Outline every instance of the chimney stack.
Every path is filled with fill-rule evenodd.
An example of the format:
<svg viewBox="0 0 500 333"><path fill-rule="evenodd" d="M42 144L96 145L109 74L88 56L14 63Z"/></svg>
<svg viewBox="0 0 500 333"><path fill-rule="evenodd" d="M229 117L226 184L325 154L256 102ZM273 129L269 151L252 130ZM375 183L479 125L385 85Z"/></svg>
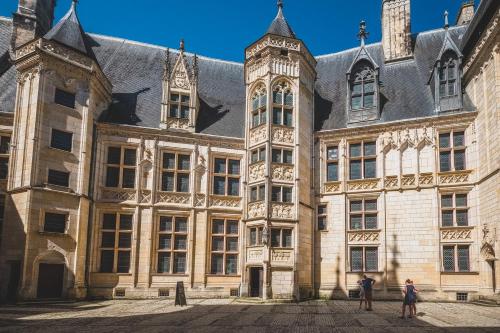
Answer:
<svg viewBox="0 0 500 333"><path fill-rule="evenodd" d="M17 12L13 13L13 29L11 45L12 51L33 40L43 36L51 29L54 17L55 0L19 0Z"/></svg>
<svg viewBox="0 0 500 333"><path fill-rule="evenodd" d="M385 61L388 62L406 59L412 57L411 24L411 11L410 0L383 0L382 11L382 40L385 58Z"/></svg>
<svg viewBox="0 0 500 333"><path fill-rule="evenodd" d="M468 1L463 1L462 5L459 11L456 22L457 25L465 25L469 23L473 18L475 13L474 4L474 0L466 0Z"/></svg>

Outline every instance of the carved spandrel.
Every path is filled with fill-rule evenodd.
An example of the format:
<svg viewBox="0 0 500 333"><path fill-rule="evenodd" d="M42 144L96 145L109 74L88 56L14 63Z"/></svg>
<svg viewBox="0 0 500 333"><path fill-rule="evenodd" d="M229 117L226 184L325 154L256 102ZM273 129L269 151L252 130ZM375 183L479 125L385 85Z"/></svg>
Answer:
<svg viewBox="0 0 500 333"><path fill-rule="evenodd" d="M250 182L254 182L262 180L265 178L265 163L263 162L259 162L253 164L249 166L249 180Z"/></svg>
<svg viewBox="0 0 500 333"><path fill-rule="evenodd" d="M251 218L265 217L266 210L266 206L264 202L260 201L261 202L255 202L248 204L248 217Z"/></svg>
<svg viewBox="0 0 500 333"><path fill-rule="evenodd" d="M292 128L282 127L278 127L274 126L272 130L272 140L274 143L293 144L294 142L294 129Z"/></svg>
<svg viewBox="0 0 500 333"><path fill-rule="evenodd" d="M273 181L274 180L282 181L286 181L290 182L294 181L294 168L292 165L274 164L272 166L272 172L271 172Z"/></svg>

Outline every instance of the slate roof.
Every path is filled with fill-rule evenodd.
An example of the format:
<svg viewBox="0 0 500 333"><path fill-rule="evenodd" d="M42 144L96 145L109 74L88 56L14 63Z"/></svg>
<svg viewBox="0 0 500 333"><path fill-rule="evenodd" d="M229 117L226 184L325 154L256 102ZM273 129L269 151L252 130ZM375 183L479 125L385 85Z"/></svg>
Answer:
<svg viewBox="0 0 500 333"><path fill-rule="evenodd" d="M158 128L160 121L162 78L165 48L121 39L87 33L86 37L98 62L113 86L113 101L109 108L101 116L98 121ZM382 46L379 42L365 48L380 67L381 95L381 119L377 122L387 122L435 115L433 97L428 82L432 69L443 44L445 33L444 28L414 35L414 59L384 65ZM243 137L245 116L245 89L243 64L219 60L199 56L199 92L200 108L196 132L231 137ZM318 78L316 85L315 108L316 130L327 130L347 127L346 118L346 101L347 95L346 74L360 47L342 52L317 57L317 66ZM15 92L15 69L9 65L7 70L0 74L0 111L12 112L14 108ZM8 50L12 25L10 19L0 19L0 55ZM459 46L466 27L462 26L448 29L454 41ZM465 96L465 110L474 110L469 99ZM191 63L193 54L185 53ZM170 50L174 57L179 53L174 50Z"/></svg>
<svg viewBox="0 0 500 333"><path fill-rule="evenodd" d="M268 34L272 34L291 38L296 38L296 37L292 29L283 15L282 5L281 3L278 7L278 11L277 15L273 21L272 22L267 31Z"/></svg>
<svg viewBox="0 0 500 333"><path fill-rule="evenodd" d="M9 51L12 31L12 20L7 18L0 17L0 112L13 112L15 103L16 83L16 71L10 60L10 55Z"/></svg>

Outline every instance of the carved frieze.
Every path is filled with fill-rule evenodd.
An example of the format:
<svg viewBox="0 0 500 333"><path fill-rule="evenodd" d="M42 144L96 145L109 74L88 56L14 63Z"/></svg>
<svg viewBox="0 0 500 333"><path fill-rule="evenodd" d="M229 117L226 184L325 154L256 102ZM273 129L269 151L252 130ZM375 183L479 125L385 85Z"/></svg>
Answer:
<svg viewBox="0 0 500 333"><path fill-rule="evenodd" d="M102 188L101 193L101 200L106 201L120 202L131 201L135 201L136 199L136 191L135 189L131 189L109 188Z"/></svg>
<svg viewBox="0 0 500 333"><path fill-rule="evenodd" d="M170 204L174 204L189 205L191 202L191 194L189 193L166 192L158 192L157 201L157 203Z"/></svg>
<svg viewBox="0 0 500 333"><path fill-rule="evenodd" d="M467 170L463 171L445 172L439 174L439 184L443 185L448 184L456 184L465 183L469 182L469 179L471 172L470 170Z"/></svg>
<svg viewBox="0 0 500 333"><path fill-rule="evenodd" d="M249 166L249 182L254 182L263 180L265 176L265 163L262 161L253 164Z"/></svg>
<svg viewBox="0 0 500 333"><path fill-rule="evenodd" d="M263 248L261 247L257 247L259 248L248 248L247 251L247 262L262 262L263 258Z"/></svg>
<svg viewBox="0 0 500 333"><path fill-rule="evenodd" d="M248 204L248 217L250 218L265 217L266 210L266 206L264 202L262 201L258 202L255 202Z"/></svg>
<svg viewBox="0 0 500 333"><path fill-rule="evenodd" d="M397 188L398 186L398 176L386 176L384 181L384 185L386 189Z"/></svg>
<svg viewBox="0 0 500 333"><path fill-rule="evenodd" d="M167 128L174 129L189 129L189 119L185 118L173 118L169 117L168 119L167 117Z"/></svg>
<svg viewBox="0 0 500 333"><path fill-rule="evenodd" d="M272 164L272 178L273 180L282 181L287 181L291 182L294 181L294 168L292 165L276 164Z"/></svg>
<svg viewBox="0 0 500 333"><path fill-rule="evenodd" d="M240 208L241 201L241 197L220 196L216 195L212 195L211 197L210 195L210 205L213 206L217 207L236 208Z"/></svg>
<svg viewBox="0 0 500 333"><path fill-rule="evenodd" d="M273 126L272 131L272 140L274 143L293 144L294 142L294 129L292 128Z"/></svg>
<svg viewBox="0 0 500 333"><path fill-rule="evenodd" d="M300 43L283 37L273 36L268 36L257 43L246 52L246 57L249 58L259 52L263 49L268 46L272 46L277 47L290 49L291 50L300 51Z"/></svg>
<svg viewBox="0 0 500 333"><path fill-rule="evenodd" d="M386 153L392 150L403 150L409 147L414 148L421 148L427 145L434 145L435 140L433 138L434 136L432 127L431 130L425 126L421 128L407 128L400 130L396 130L385 132L382 136L382 143L383 151Z"/></svg>
<svg viewBox="0 0 500 333"><path fill-rule="evenodd" d="M366 179L364 180L354 180L348 181L348 190L351 191L358 191L369 190L378 189L379 179Z"/></svg>
<svg viewBox="0 0 500 333"><path fill-rule="evenodd" d="M401 178L401 183L402 187L411 187L416 185L416 179L415 175L411 174L413 175L403 175Z"/></svg>
<svg viewBox="0 0 500 333"><path fill-rule="evenodd" d="M495 247L495 229L485 224L482 229L483 237L481 247L481 254L484 259L488 261L491 261L496 260Z"/></svg>
<svg viewBox="0 0 500 333"><path fill-rule="evenodd" d="M432 173L423 173L425 174L420 174L419 179L419 185L423 187L428 186L432 186L434 182L434 177Z"/></svg>
<svg viewBox="0 0 500 333"><path fill-rule="evenodd" d="M293 265L294 257L293 250L283 249L272 249L271 254L271 263L275 265Z"/></svg>
<svg viewBox="0 0 500 333"><path fill-rule="evenodd" d="M340 191L341 186L341 182L337 181L335 182L326 182L324 185L324 193L326 194L331 193L335 193Z"/></svg>
<svg viewBox="0 0 500 333"><path fill-rule="evenodd" d="M354 231L348 231L348 241L351 243L376 243L380 242L380 231L378 230L358 230Z"/></svg>
<svg viewBox="0 0 500 333"><path fill-rule="evenodd" d="M267 138L267 132L266 128L268 128L264 125L261 125L261 126L251 129L249 134L250 140L250 145L252 146L261 142L265 141Z"/></svg>
<svg viewBox="0 0 500 333"><path fill-rule="evenodd" d="M203 194L197 193L195 196L195 206L198 207L203 207L205 206L206 198L205 194Z"/></svg>
<svg viewBox="0 0 500 333"><path fill-rule="evenodd" d="M441 240L444 241L471 241L472 239L472 235L473 227L469 227L467 228L451 228L441 229Z"/></svg>
<svg viewBox="0 0 500 333"><path fill-rule="evenodd" d="M293 219L294 217L294 204L292 203L272 203L271 206L271 218L278 219Z"/></svg>
<svg viewBox="0 0 500 333"><path fill-rule="evenodd" d="M141 190L140 196L141 195L140 203L149 203L151 202L152 194L150 190Z"/></svg>

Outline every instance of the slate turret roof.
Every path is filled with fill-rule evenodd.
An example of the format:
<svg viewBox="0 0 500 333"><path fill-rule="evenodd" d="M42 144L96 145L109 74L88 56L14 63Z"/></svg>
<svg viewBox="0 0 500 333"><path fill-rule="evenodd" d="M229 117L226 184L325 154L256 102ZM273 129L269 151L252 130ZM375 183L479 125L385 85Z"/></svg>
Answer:
<svg viewBox="0 0 500 333"><path fill-rule="evenodd" d="M285 18L283 14L283 5L282 0L278 1L278 11L277 15L273 21L272 22L267 31L268 34L272 34L290 38L296 38L296 37L292 29Z"/></svg>

